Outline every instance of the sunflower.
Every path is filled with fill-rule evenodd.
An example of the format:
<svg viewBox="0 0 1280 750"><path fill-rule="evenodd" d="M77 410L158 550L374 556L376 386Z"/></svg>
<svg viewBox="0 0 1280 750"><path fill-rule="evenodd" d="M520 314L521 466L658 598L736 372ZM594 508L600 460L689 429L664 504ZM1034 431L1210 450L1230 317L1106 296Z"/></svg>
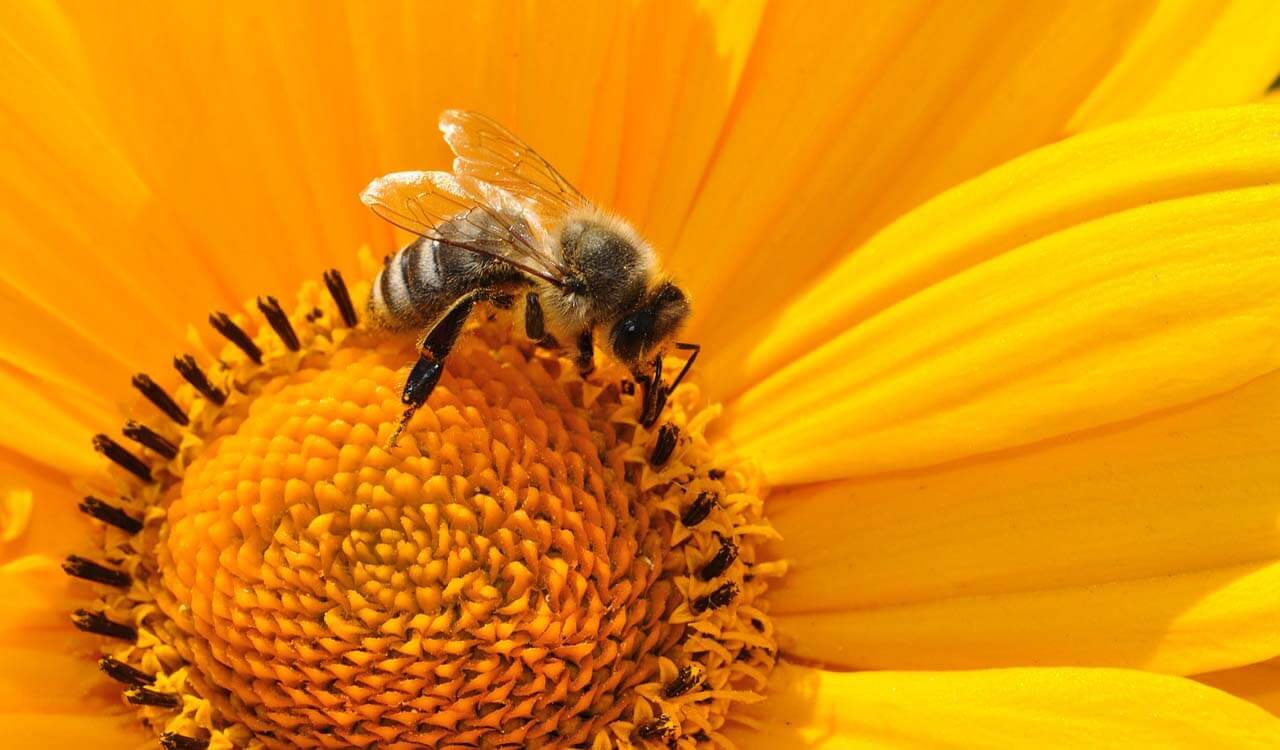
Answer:
<svg viewBox="0 0 1280 750"><path fill-rule="evenodd" d="M0 8L4 62L3 360L0 671L7 743L18 748L553 747L1276 746L1280 687L1280 460L1280 110L1266 92L1280 66L1280 16L1268 2L602 3L218 4L9 3ZM433 123L450 106L487 112L531 142L593 200L634 222L694 299L688 337L705 352L656 425L646 425L618 367L601 354L587 376L555 350L523 342L505 310L488 308L461 340L439 387L394 449L386 445L414 344L370 330L361 316L377 261L404 241L354 198L378 174L449 164Z"/></svg>

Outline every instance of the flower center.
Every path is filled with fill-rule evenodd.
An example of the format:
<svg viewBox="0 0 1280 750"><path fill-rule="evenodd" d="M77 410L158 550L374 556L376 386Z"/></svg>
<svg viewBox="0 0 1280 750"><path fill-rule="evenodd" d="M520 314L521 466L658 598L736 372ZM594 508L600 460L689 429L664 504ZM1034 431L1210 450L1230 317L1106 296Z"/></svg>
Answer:
<svg viewBox="0 0 1280 750"><path fill-rule="evenodd" d="M519 339L501 312L472 328L449 357L445 377L391 450L385 447L403 409L399 393L414 344L362 329L339 277L327 276L333 300L308 284L292 317L270 298L260 303L264 325L220 315L210 319L229 342L207 369L188 357L177 362L187 384L170 396L148 378L134 381L170 423L129 422L124 434L142 446L136 453L101 435L95 445L118 465L119 503L86 499L86 510L104 522L104 565L73 556L67 570L108 586L101 610L77 613L77 626L107 637L103 670L129 685L126 697L171 748L698 747L726 742L720 732L733 702L758 700L777 652L763 602L767 579L782 572L778 563L756 563L754 545L771 535L750 471L718 464L701 431L717 411L700 405L696 386L681 385L653 430L638 424L639 402L624 384L625 371L605 361L584 379L567 359Z"/></svg>

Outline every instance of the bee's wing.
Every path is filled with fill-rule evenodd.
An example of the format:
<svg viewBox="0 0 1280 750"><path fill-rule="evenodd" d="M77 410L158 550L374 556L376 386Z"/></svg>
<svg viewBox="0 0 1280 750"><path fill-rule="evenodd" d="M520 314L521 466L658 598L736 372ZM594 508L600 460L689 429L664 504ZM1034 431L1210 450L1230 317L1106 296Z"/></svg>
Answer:
<svg viewBox="0 0 1280 750"><path fill-rule="evenodd" d="M545 233L540 226L521 217L520 204L500 190L446 172L407 171L388 174L371 182L361 195L361 200L379 216L396 226L425 238L504 261L525 273L563 287L567 273L561 264L541 249L546 246ZM447 223L462 231L445 232L441 230Z"/></svg>
<svg viewBox="0 0 1280 750"><path fill-rule="evenodd" d="M552 226L571 209L588 204L587 199L562 176L548 161L504 127L485 115L461 110L446 110L440 117L439 126L446 141L456 156L453 166L454 174L492 185L514 196L537 213L548 226Z"/></svg>

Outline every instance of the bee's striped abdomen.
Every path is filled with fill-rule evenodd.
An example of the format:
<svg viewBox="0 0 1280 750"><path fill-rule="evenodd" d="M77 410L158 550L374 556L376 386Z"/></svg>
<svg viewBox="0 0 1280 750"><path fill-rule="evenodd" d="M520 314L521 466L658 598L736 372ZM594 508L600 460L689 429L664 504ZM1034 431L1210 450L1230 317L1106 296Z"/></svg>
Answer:
<svg viewBox="0 0 1280 750"><path fill-rule="evenodd" d="M441 273L437 243L424 239L419 239L399 251L385 264L372 285L369 306L373 318L384 327L398 330L424 327L434 321L448 303L444 281L446 277Z"/></svg>

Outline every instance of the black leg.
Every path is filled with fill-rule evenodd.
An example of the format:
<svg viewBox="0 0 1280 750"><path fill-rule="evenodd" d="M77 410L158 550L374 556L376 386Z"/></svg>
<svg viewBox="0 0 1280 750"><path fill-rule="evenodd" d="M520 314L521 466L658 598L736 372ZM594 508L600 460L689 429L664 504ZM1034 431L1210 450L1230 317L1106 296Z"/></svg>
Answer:
<svg viewBox="0 0 1280 750"><path fill-rule="evenodd" d="M666 396L662 381L663 363L661 353L654 357L652 375L642 374L634 375L642 387L642 407L640 423L647 428L652 427L656 422L662 408L665 404Z"/></svg>
<svg viewBox="0 0 1280 750"><path fill-rule="evenodd" d="M575 361L580 374L585 377L594 371L594 342L593 329L589 327L580 333L577 339L577 349Z"/></svg>
<svg viewBox="0 0 1280 750"><path fill-rule="evenodd" d="M406 408L387 445L388 449L394 447L403 431L414 414L425 402L438 383L443 373L444 362L453 347L477 301L483 297L483 293L474 293L459 300L432 328L423 339L420 348L420 355L406 381L401 397Z"/></svg>
<svg viewBox="0 0 1280 750"><path fill-rule="evenodd" d="M536 292L529 292L526 297L525 316L525 327L528 338L536 342L542 341L546 334L544 317L539 297Z"/></svg>
<svg viewBox="0 0 1280 750"><path fill-rule="evenodd" d="M654 363L654 373L651 380L649 375L635 375L642 387L642 404L641 424L647 428L654 424L665 406L668 396L676 389L690 371L700 352L701 345L692 343L677 342L673 345L676 349L692 352L682 368L669 386L662 383L662 356L657 354Z"/></svg>

